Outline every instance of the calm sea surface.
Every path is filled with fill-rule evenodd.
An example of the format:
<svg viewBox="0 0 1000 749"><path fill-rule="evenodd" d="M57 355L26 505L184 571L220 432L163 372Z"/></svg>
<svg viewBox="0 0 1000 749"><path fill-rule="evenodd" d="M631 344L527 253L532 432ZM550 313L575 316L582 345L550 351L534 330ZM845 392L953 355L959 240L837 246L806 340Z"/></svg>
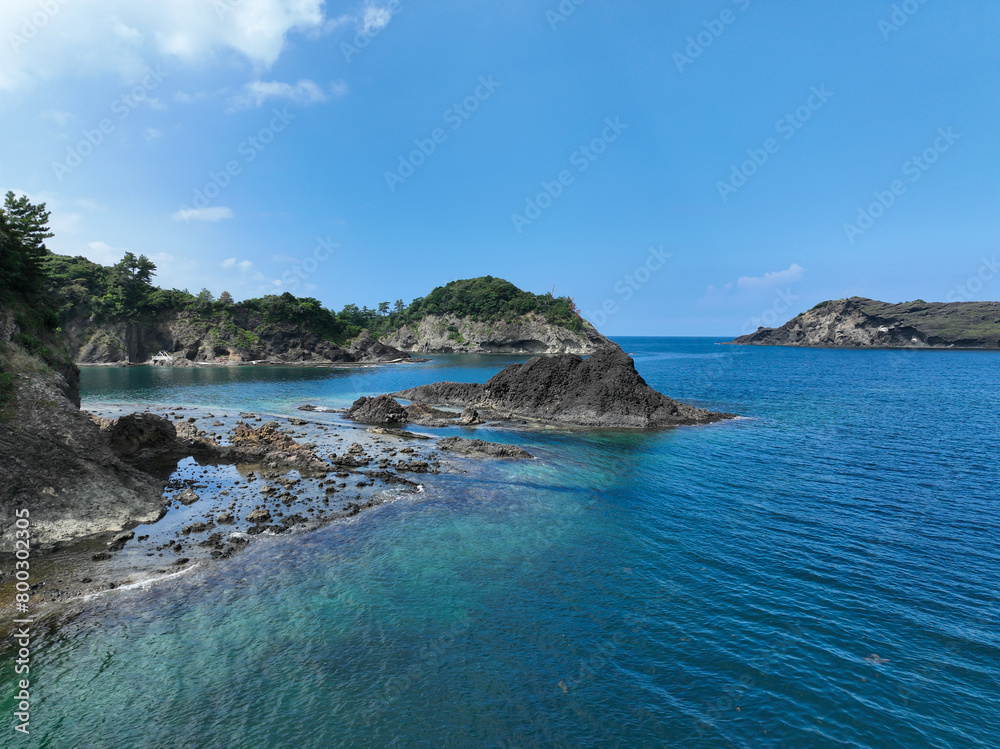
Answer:
<svg viewBox="0 0 1000 749"><path fill-rule="evenodd" d="M621 338L650 385L681 400L748 417L720 425L647 433L492 432L481 437L522 444L540 461L477 464L466 474L435 477L424 492L306 535L263 538L235 557L151 588L106 594L35 641L31 737L11 731L14 685L9 653L1 673L2 746L79 747L999 747L1000 737L1000 353L847 351L719 346L707 339ZM87 369L83 374L84 402L186 405L290 414L302 403L344 407L355 398L438 380L484 381L514 358L454 356L419 365L360 370L288 369Z"/></svg>

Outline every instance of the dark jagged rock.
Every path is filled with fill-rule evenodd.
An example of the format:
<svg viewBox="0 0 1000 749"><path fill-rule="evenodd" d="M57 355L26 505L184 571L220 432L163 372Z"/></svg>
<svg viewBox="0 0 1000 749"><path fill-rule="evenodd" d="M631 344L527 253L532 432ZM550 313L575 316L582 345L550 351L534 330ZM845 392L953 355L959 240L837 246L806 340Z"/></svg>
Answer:
<svg viewBox="0 0 1000 749"><path fill-rule="evenodd" d="M1000 302L984 302L927 303L922 301L893 304L857 297L825 302L798 316L779 328L760 328L754 333L737 338L731 343L742 345L767 345L852 348L952 348L1000 349Z"/></svg>
<svg viewBox="0 0 1000 749"><path fill-rule="evenodd" d="M68 362L68 355L58 340L45 340L52 352L67 356L66 367L53 359L49 364L19 345L15 310L0 304L0 362L11 379L11 386L0 406L0 551L14 552L17 511L30 507L32 548L41 551L90 536L119 532L140 522L154 522L164 512L163 482L123 462L108 444L96 422L79 408L78 371Z"/></svg>
<svg viewBox="0 0 1000 749"><path fill-rule="evenodd" d="M412 401L417 401L440 406L447 406L459 408L464 408L475 401L482 395L483 385L474 383L459 383L445 381L416 387L401 391L391 393L392 396Z"/></svg>
<svg viewBox="0 0 1000 749"><path fill-rule="evenodd" d="M157 451L174 448L177 437L177 429L171 421L161 416L150 413L132 413L113 420L103 420L99 423L111 448L121 456L130 456L138 454L145 450Z"/></svg>
<svg viewBox="0 0 1000 749"><path fill-rule="evenodd" d="M353 403L345 416L360 423L373 424L398 424L405 423L408 419L407 411L393 398L388 395L381 395L374 398L362 397Z"/></svg>
<svg viewBox="0 0 1000 749"><path fill-rule="evenodd" d="M529 459L533 457L530 453L514 445L494 443L481 440L471 440L459 437L450 437L438 441L437 446L441 449L472 456L520 459Z"/></svg>
<svg viewBox="0 0 1000 749"><path fill-rule="evenodd" d="M533 358L522 364L512 365L493 377L484 385L466 385L444 382L394 393L397 397L416 398L437 404L474 408L488 418L503 420L528 420L560 425L619 428L645 428L705 424L734 417L730 414L715 413L678 402L652 389L637 372L632 358L618 348L604 348L586 359L573 355Z"/></svg>
<svg viewBox="0 0 1000 749"><path fill-rule="evenodd" d="M458 414L438 409L423 403L414 403L405 407L407 422L425 426L446 426L457 418Z"/></svg>
<svg viewBox="0 0 1000 749"><path fill-rule="evenodd" d="M297 470L303 475L325 475L331 467L314 454L307 445L301 445L277 428L277 422L267 422L256 430L243 422L239 422L232 434L232 445L217 448L219 456L230 461L244 463L259 462L263 468L273 470Z"/></svg>
<svg viewBox="0 0 1000 749"><path fill-rule="evenodd" d="M477 410L469 406L464 409L459 418L458 423L463 426L472 426L484 423L484 422Z"/></svg>
<svg viewBox="0 0 1000 749"><path fill-rule="evenodd" d="M393 362L407 360L412 358L410 354L392 346L387 345L372 338L369 332L365 330L351 342L349 351L356 362Z"/></svg>

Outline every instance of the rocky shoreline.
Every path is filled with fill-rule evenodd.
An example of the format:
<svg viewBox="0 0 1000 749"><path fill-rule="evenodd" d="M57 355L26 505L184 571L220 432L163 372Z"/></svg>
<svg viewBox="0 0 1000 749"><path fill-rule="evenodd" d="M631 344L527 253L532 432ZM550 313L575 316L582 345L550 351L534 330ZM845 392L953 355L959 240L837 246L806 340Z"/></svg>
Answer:
<svg viewBox="0 0 1000 749"><path fill-rule="evenodd" d="M258 537L310 531L383 504L422 492L426 482L439 473L463 473L482 460L530 460L533 456L520 447L450 434L440 439L411 427L524 428L649 429L714 423L735 417L682 404L652 389L636 371L633 360L618 347L606 347L586 359L570 354L536 358L507 367L485 383L436 383L394 393L360 398L347 410L303 404L301 417L179 406L133 413L130 405L105 405L81 411L58 386L67 384L56 374L19 375L17 430L10 433L10 454L20 450L20 464L9 466L0 527L3 552L13 550L13 510L26 507L31 511L32 548L53 571L32 595L43 608L116 588L147 584L234 555ZM0 593L14 583L10 576L2 576Z"/></svg>
<svg viewBox="0 0 1000 749"><path fill-rule="evenodd" d="M58 540L49 534L48 551L35 547L37 569L46 570L43 584L31 592L39 615L73 601L120 588L143 586L230 557L261 537L313 531L332 522L349 520L363 511L423 493L425 484L440 473L465 473L477 458L530 459L523 449L480 441L468 452L453 438L437 441L432 435L342 422L337 413L320 411L312 418L231 412L176 406L129 414L129 405L92 407L88 416L111 451L144 479L156 498L154 511L98 534L66 528ZM0 593L14 583L9 575L0 577ZM32 518L43 513L32 507Z"/></svg>

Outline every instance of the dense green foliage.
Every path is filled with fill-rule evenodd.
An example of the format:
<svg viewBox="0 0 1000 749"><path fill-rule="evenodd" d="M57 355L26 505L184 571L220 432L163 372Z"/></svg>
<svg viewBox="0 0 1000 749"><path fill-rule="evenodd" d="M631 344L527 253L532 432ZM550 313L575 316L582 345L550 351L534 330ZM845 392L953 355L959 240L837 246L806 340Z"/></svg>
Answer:
<svg viewBox="0 0 1000 749"><path fill-rule="evenodd" d="M43 204L32 204L26 197L16 198L12 192L7 192L0 214L0 315L16 326L10 341L0 341L0 409L13 398L15 381L13 375L22 366L15 363L26 354L38 358L46 367L61 368L71 365L64 345L57 334L58 316L45 289L46 273L45 258L49 254L44 241L53 235L48 230L49 213Z"/></svg>
<svg viewBox="0 0 1000 749"><path fill-rule="evenodd" d="M533 313L542 316L548 323L579 331L583 323L572 299L565 297L555 297L550 293L539 295L523 291L508 281L490 276L455 281L436 288L425 297L417 298L408 306L404 306L402 300L397 300L391 311L388 302L381 303L378 310L358 309L356 305L348 305L337 315L342 321L357 329L366 328L375 333L390 332L408 324L415 324L429 315L441 316L448 315L487 323L502 321L512 322L525 315ZM461 344L461 337L456 327L452 332L452 339Z"/></svg>
<svg viewBox="0 0 1000 749"><path fill-rule="evenodd" d="M44 283L43 259L48 252L44 241L53 235L48 230L49 213L43 203L34 206L25 196L18 198L8 190L0 214L0 302L12 302L15 298L30 299L42 292Z"/></svg>

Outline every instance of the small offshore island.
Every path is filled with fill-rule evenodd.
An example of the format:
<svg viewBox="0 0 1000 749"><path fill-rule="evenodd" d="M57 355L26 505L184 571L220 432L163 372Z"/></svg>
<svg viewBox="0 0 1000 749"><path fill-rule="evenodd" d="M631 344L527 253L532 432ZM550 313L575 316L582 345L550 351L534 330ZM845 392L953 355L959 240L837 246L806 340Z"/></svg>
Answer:
<svg viewBox="0 0 1000 749"><path fill-rule="evenodd" d="M970 302L930 303L921 301L892 304L859 297L853 298L823 302L778 328L760 328L754 333L742 336L730 343L737 345L791 346L853 348L991 349L1000 349L1000 302Z"/></svg>
<svg viewBox="0 0 1000 749"><path fill-rule="evenodd" d="M233 555L255 535L310 530L406 493L421 492L428 475L467 472L473 461L484 459L532 460L521 447L455 436L438 439L408 427L475 427L645 429L707 424L735 417L682 404L654 390L642 379L630 357L580 316L571 299L525 292L505 280L489 277L450 282L408 305L383 303L375 310L349 305L336 314L314 299L285 294L241 301L154 287L151 280L156 267L145 257L128 254L112 268L46 250L48 212L10 194L1 212L4 244L0 267L0 553L14 550L16 512L30 511L32 550L60 553L62 560L36 600L52 603L184 571L197 564ZM483 384L445 382L359 399L347 410L303 404L310 419L187 406L159 406L135 413L128 403L81 411L78 365L242 366L248 364L330 367L396 365L414 361L412 353L483 353L538 354L525 363L511 365Z"/></svg>

